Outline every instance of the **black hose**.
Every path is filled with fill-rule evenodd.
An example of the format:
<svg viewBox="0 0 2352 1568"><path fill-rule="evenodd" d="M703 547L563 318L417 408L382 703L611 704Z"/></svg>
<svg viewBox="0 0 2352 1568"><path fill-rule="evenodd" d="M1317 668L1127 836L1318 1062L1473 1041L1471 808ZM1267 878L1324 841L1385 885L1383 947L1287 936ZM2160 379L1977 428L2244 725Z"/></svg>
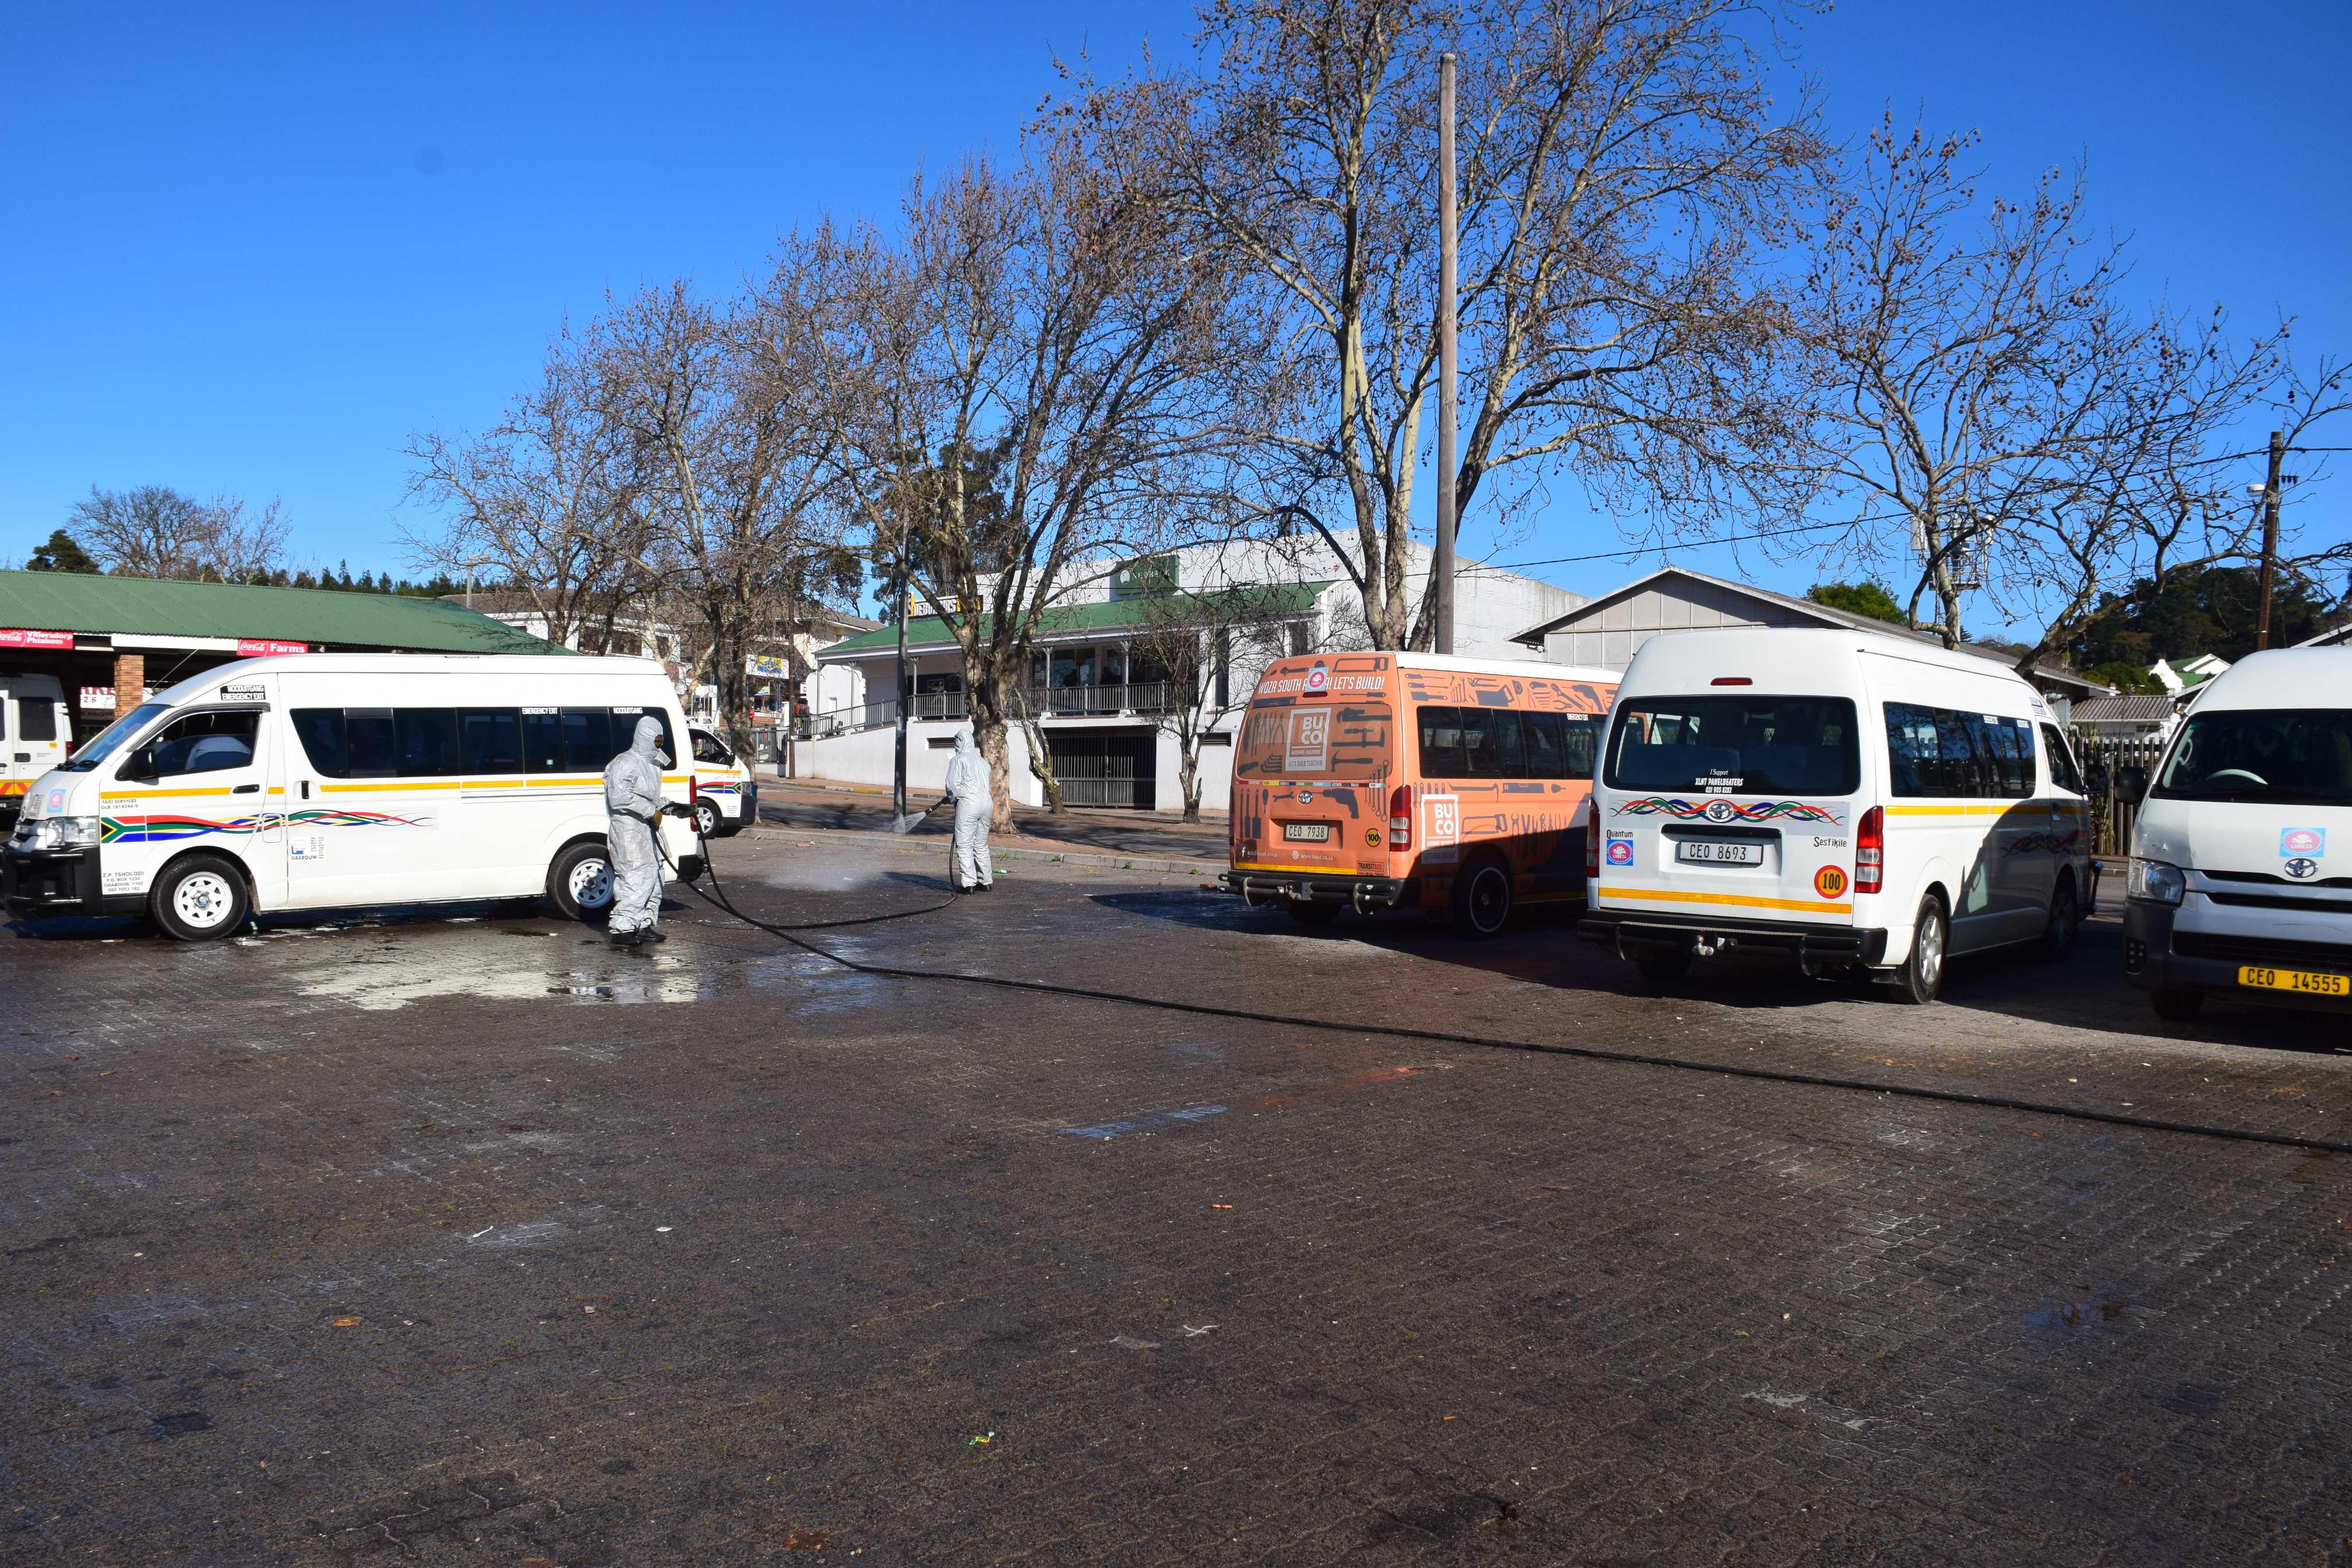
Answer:
<svg viewBox="0 0 2352 1568"><path fill-rule="evenodd" d="M1360 1034L1675 1070L1790 1085L1856 1092L1983 1108L2001 1109L2101 1124L2352 1155L2352 1143L2144 1117L2014 1098L1703 1061L1605 1049L1486 1037L1385 1024L1351 1023L1159 998L1030 980L870 964L827 950L793 932L883 922L945 909L954 899L920 909L845 921L783 925L762 922L736 909L723 893L698 821L697 831L716 897L688 882L697 894L735 918L856 974L878 977L949 982L1112 1003L1205 1017L1324 1031Z"/></svg>

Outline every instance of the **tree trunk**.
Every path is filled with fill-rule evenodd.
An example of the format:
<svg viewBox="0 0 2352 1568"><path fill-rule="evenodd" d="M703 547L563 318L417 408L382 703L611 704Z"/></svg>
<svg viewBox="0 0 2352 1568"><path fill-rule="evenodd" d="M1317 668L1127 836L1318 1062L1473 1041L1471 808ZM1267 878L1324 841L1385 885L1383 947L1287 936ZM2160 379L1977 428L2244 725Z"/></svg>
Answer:
<svg viewBox="0 0 2352 1568"><path fill-rule="evenodd" d="M1013 827L1006 729L1008 705L1005 699L1005 685L997 670L982 663L981 655L967 651L965 657L967 699L975 745L988 762L991 785L992 831L1010 831Z"/></svg>

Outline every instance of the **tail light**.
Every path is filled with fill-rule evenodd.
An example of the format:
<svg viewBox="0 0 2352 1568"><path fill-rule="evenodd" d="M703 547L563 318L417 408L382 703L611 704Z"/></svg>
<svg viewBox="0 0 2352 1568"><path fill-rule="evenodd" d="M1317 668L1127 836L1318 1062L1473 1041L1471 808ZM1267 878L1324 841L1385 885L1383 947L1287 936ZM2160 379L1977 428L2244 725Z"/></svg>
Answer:
<svg viewBox="0 0 2352 1568"><path fill-rule="evenodd" d="M1389 845L1391 850L1410 850L1412 841L1412 794L1410 786L1399 785L1391 791L1389 801Z"/></svg>
<svg viewBox="0 0 2352 1568"><path fill-rule="evenodd" d="M688 803L691 805L698 801L698 779L690 772L688 778Z"/></svg>
<svg viewBox="0 0 2352 1568"><path fill-rule="evenodd" d="M1864 812L1859 822L1855 842L1854 893L1859 894L1877 894L1882 891L1884 865L1884 819L1882 807L1873 806Z"/></svg>
<svg viewBox="0 0 2352 1568"><path fill-rule="evenodd" d="M1588 880L1595 880L1601 875L1601 838L1597 800L1588 798L1588 823L1586 838L1585 871Z"/></svg>

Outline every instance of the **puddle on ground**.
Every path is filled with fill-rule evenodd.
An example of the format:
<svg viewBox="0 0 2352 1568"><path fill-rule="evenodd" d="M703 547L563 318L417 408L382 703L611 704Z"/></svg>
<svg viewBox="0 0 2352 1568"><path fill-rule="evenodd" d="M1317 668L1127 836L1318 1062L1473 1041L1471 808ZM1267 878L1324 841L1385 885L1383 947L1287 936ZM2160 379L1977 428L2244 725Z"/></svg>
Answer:
<svg viewBox="0 0 2352 1568"><path fill-rule="evenodd" d="M354 960L298 988L304 998L343 1001L365 1010L394 1010L421 1000L449 996L494 1000L534 1000L551 997L632 1004L693 1002L709 994L712 980L705 967L668 953L627 957L571 969L517 961L540 956L532 950L426 947L397 946L378 956Z"/></svg>
<svg viewBox="0 0 2352 1568"><path fill-rule="evenodd" d="M2022 1320L2024 1326L2040 1333L2061 1334L2077 1331L2110 1329L2127 1325L2128 1304L2105 1299L2105 1291L2084 1291L2072 1299L2045 1305L2026 1312Z"/></svg>

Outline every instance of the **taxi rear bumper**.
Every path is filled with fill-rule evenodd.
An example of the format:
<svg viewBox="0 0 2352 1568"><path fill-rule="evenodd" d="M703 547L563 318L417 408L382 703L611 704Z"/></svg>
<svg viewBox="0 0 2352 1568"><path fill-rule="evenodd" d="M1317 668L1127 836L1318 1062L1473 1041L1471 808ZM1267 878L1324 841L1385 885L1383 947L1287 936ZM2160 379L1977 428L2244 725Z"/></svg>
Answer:
<svg viewBox="0 0 2352 1568"><path fill-rule="evenodd" d="M1815 925L1799 922L1589 907L1577 926L1580 936L1613 948L1623 957L1642 948L1688 949L1708 938L1729 945L1790 951L1805 963L1853 963L1874 967L1884 964L1890 936L1886 929Z"/></svg>
<svg viewBox="0 0 2352 1568"><path fill-rule="evenodd" d="M1294 872L1229 870L1220 875L1220 885L1254 905L1303 903L1349 907L1362 913L1419 904L1419 884L1416 879Z"/></svg>

